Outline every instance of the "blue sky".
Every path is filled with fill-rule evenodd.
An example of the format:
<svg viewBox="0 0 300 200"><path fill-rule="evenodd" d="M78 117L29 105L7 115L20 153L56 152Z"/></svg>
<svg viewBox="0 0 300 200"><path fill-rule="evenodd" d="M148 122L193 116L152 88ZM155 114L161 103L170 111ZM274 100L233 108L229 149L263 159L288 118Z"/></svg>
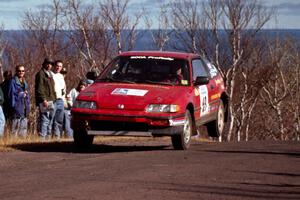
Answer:
<svg viewBox="0 0 300 200"><path fill-rule="evenodd" d="M44 4L51 3L53 0L0 0L0 24L3 24L5 29L21 29L20 23L25 10L37 10L40 6ZM269 6L275 6L277 9L277 17L268 23L265 28L269 28L296 29L300 29L300 0L260 0L264 5ZM159 6L156 5L162 0L130 0L130 9L135 10L139 7L144 7L150 11ZM84 0L89 2L93 2L96 0Z"/></svg>

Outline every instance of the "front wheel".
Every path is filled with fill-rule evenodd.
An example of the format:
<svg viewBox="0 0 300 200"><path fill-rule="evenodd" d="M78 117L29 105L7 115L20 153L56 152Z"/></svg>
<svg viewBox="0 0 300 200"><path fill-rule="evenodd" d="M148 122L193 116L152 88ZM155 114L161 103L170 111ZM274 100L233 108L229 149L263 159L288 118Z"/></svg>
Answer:
<svg viewBox="0 0 300 200"><path fill-rule="evenodd" d="M89 148L93 143L94 136L92 135L87 135L87 134L86 130L77 130L75 131L74 129L73 137L76 148L81 149L81 150Z"/></svg>
<svg viewBox="0 0 300 200"><path fill-rule="evenodd" d="M193 127L193 123L191 115L189 110L187 110L185 114L185 121L182 132L178 135L171 136L172 142L174 149L179 150L186 150L189 148L191 141L192 131Z"/></svg>
<svg viewBox="0 0 300 200"><path fill-rule="evenodd" d="M225 116L224 105L222 101L220 99L220 102L217 115L217 119L207 124L207 128L208 134L210 137L219 137L222 133L224 129L225 123Z"/></svg>

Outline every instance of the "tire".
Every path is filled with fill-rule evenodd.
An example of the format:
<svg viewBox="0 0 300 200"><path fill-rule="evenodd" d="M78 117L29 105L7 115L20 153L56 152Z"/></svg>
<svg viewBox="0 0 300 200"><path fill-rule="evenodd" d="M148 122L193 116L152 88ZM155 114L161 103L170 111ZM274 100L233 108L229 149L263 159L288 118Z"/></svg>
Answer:
<svg viewBox="0 0 300 200"><path fill-rule="evenodd" d="M87 134L86 130L76 130L75 132L75 129L73 135L74 143L77 149L81 150L88 149L93 143L94 136L92 135L87 135Z"/></svg>
<svg viewBox="0 0 300 200"><path fill-rule="evenodd" d="M187 110L185 114L185 124L184 124L182 132L180 134L172 136L171 138L172 142L172 144L175 150L186 150L189 148L191 141L192 132L193 128L193 123L191 115L189 110Z"/></svg>
<svg viewBox="0 0 300 200"><path fill-rule="evenodd" d="M217 116L216 120L213 121L207 124L207 128L208 134L210 137L219 137L222 133L224 129L225 123L225 111L223 102L220 99L220 103L218 109Z"/></svg>

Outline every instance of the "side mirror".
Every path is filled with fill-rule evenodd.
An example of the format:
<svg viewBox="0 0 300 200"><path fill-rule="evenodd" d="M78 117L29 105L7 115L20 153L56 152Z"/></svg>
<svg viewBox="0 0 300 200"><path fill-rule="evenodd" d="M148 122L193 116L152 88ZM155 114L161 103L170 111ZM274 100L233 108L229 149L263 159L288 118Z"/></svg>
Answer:
<svg viewBox="0 0 300 200"><path fill-rule="evenodd" d="M196 77L196 80L194 81L194 85L204 85L209 83L209 78L205 76L200 76Z"/></svg>

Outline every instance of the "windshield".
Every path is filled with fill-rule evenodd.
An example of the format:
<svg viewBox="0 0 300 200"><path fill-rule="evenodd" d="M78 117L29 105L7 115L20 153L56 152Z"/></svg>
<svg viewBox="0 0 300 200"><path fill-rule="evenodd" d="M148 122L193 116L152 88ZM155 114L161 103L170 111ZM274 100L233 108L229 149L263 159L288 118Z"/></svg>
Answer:
<svg viewBox="0 0 300 200"><path fill-rule="evenodd" d="M186 60L170 58L168 57L141 56L131 56L129 57L119 57L112 61L106 69L96 81L99 82L115 82L138 83L156 84L171 85L189 85L189 73L187 64L188 64Z"/></svg>

